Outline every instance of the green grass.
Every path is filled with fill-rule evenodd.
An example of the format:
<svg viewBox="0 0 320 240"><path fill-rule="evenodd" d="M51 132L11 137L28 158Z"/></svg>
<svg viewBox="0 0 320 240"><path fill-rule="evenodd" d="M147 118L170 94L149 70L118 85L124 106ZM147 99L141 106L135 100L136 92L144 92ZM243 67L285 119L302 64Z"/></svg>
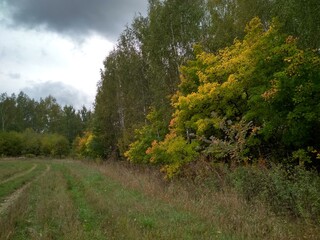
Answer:
<svg viewBox="0 0 320 240"><path fill-rule="evenodd" d="M11 177L16 174L26 171L34 166L33 165L33 164L29 162L25 161L18 161L20 162L14 161L0 161L0 184L3 180L4 181L10 177Z"/></svg>
<svg viewBox="0 0 320 240"><path fill-rule="evenodd" d="M25 184L32 180L36 176L37 176L42 172L45 170L46 166L45 164L38 164L34 170L26 174L16 178L10 181L0 184L0 202L1 202L8 196L16 190L23 186ZM33 165L32 163L31 168Z"/></svg>
<svg viewBox="0 0 320 240"><path fill-rule="evenodd" d="M97 239L206 239L304 239L317 239L319 227L297 222L288 218L280 218L271 214L261 205L248 205L232 191L213 193L197 186L184 185L178 181L169 183L149 172L141 172L116 164L108 164L104 166L98 166L77 162L58 160L52 161L30 161L30 167L35 163L39 165L24 181L31 183L17 201L13 203L6 215L0 216L0 239L13 239L17 240L32 239ZM16 188L24 185L17 178ZM46 165L50 166L49 171L45 171Z"/></svg>
<svg viewBox="0 0 320 240"><path fill-rule="evenodd" d="M79 220L77 219L76 210L67 190L67 183L60 170L57 170L56 166L52 165L50 171L43 177L38 179L31 187L29 193L28 207L25 211L25 216L21 219L17 219L16 226L11 239L17 239L21 240L26 239L84 239L83 228Z"/></svg>
<svg viewBox="0 0 320 240"><path fill-rule="evenodd" d="M105 233L112 239L196 239L214 239L216 235L220 239L233 239L229 236L223 235L209 222L204 221L203 219L196 215L163 202L159 200L152 199L140 192L130 189L124 187L120 184L107 178L95 170L86 168L77 164L69 164L68 169L65 173L69 182L69 187L78 206L80 218L88 224L86 230L91 231L94 229L96 236L89 236L94 238Z"/></svg>

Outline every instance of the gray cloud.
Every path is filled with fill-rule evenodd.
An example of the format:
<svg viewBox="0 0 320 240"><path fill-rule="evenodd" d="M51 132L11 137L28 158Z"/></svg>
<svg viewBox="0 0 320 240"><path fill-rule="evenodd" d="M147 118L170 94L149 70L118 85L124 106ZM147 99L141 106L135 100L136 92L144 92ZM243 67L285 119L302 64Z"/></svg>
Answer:
<svg viewBox="0 0 320 240"><path fill-rule="evenodd" d="M6 73L8 72L0 71L0 75L1 75L11 80L16 80L21 79L21 75L20 73L12 72ZM2 81L4 80L2 79L1 79Z"/></svg>
<svg viewBox="0 0 320 240"><path fill-rule="evenodd" d="M23 26L29 28L45 27L49 30L64 34L70 35L74 37L81 37L94 32L115 40L123 29L126 24L130 23L135 14L139 12L143 14L146 12L147 4L147 0L62 0L0 0L5 2L8 9L11 14L11 17L15 25Z"/></svg>
<svg viewBox="0 0 320 240"><path fill-rule="evenodd" d="M21 77L22 76L18 73L10 73L8 74L9 78L14 79L20 79Z"/></svg>
<svg viewBox="0 0 320 240"><path fill-rule="evenodd" d="M38 83L29 87L23 88L22 91L27 94L31 98L39 100L40 98L44 98L50 95L57 99L57 101L61 106L67 105L71 105L79 109L84 105L90 108L92 104L88 95L78 90L73 87L68 85L61 82L57 82L47 81L49 82Z"/></svg>

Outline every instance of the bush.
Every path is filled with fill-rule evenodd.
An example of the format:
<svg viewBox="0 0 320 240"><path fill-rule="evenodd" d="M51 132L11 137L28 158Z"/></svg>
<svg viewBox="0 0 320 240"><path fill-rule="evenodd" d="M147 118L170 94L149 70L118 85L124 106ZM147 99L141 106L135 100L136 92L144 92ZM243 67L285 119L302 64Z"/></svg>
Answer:
<svg viewBox="0 0 320 240"><path fill-rule="evenodd" d="M60 157L68 155L70 149L69 145L69 141L63 136L56 134L47 134L49 135L44 135L41 140L41 153L46 156Z"/></svg>
<svg viewBox="0 0 320 240"><path fill-rule="evenodd" d="M150 161L150 155L146 154L147 149L149 148L156 137L154 133L152 131L150 127L146 126L144 126L144 127L136 131L137 140L134 142L130 144L129 149L127 152L125 152L124 156L127 157L130 162L137 163L149 163Z"/></svg>
<svg viewBox="0 0 320 240"><path fill-rule="evenodd" d="M151 156L150 161L153 163L164 165L162 169L166 174L167 178L171 178L175 175L178 174L182 166L193 161L197 159L198 155L199 155L196 149L200 145L195 141L188 143L182 136L178 136L174 133L170 133L166 135L165 141L159 142L154 141L151 147L147 150L147 154Z"/></svg>
<svg viewBox="0 0 320 240"><path fill-rule="evenodd" d="M36 133L33 129L27 129L21 134L23 143L22 155L31 155L36 156L40 155L41 142L41 138L40 134Z"/></svg>
<svg viewBox="0 0 320 240"><path fill-rule="evenodd" d="M299 165L292 170L288 171L280 167L274 167L270 170L264 169L260 169L256 167L240 167L234 170L230 175L230 181L233 187L248 201L253 201L258 200L267 204L276 214L289 214L294 216L312 220L320 223L320 177L317 172L308 171Z"/></svg>
<svg viewBox="0 0 320 240"><path fill-rule="evenodd" d="M87 131L80 137L81 136L76 137L76 138L73 143L73 149L72 149L75 156L80 157L93 158L99 157L98 154L97 148L98 148L102 147L98 145L100 141L98 141L96 137L91 131Z"/></svg>
<svg viewBox="0 0 320 240"><path fill-rule="evenodd" d="M2 156L6 156L13 157L20 156L22 152L22 139L21 134L20 134L16 132L1 132L0 135L0 155Z"/></svg>
<svg viewBox="0 0 320 240"><path fill-rule="evenodd" d="M70 149L68 140L64 136L56 134L48 134L44 135L37 133L30 129L27 129L24 133L10 132L0 132L0 156L16 157L21 155L30 156L38 156L41 154L45 156L49 156L60 157L68 155Z"/></svg>
<svg viewBox="0 0 320 240"><path fill-rule="evenodd" d="M144 126L140 128L135 130L135 141L130 144L128 151L125 152L124 155L130 162L135 163L145 164L150 163L151 157L149 154L146 154L147 151L151 146L154 141L162 141L167 133L167 125L165 121L163 121L163 114L162 110L156 110L155 108L151 108L147 116L148 123L144 125Z"/></svg>
<svg viewBox="0 0 320 240"><path fill-rule="evenodd" d="M319 222L320 224L320 178L317 172L311 171L305 171L302 167L297 167L295 170L292 181L291 182L292 194L295 201L295 207L296 213L300 216L304 218L309 218Z"/></svg>

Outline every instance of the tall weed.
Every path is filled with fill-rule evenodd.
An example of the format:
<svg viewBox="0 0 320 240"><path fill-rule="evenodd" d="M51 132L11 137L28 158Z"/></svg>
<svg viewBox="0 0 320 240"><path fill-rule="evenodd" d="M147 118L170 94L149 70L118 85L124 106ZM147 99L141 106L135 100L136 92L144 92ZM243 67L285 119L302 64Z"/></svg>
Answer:
<svg viewBox="0 0 320 240"><path fill-rule="evenodd" d="M317 172L305 170L302 166L298 166L290 171L278 166L276 166L270 169L263 169L253 166L247 167L240 167L231 172L229 176L231 185L236 189L236 191L248 201L261 201L271 208L272 211L278 214L290 215L307 220L320 223L320 177Z"/></svg>

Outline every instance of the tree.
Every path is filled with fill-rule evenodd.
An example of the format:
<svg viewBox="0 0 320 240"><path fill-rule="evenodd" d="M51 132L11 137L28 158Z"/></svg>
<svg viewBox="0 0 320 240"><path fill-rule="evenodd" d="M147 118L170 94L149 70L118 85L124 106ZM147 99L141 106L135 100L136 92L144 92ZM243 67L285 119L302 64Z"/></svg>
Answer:
<svg viewBox="0 0 320 240"><path fill-rule="evenodd" d="M196 47L197 56L195 60L190 62L181 68L181 83L178 91L172 100L175 110L170 127L170 132L163 141L153 143L147 152L150 156L150 161L163 163L169 176L178 172L180 167L187 162L194 160L197 152L205 155L213 160L227 161L236 164L255 160L261 157L270 160L283 161L285 156L291 155L299 149L304 149L312 154L308 149L317 152L317 143L320 139L318 130L320 115L319 102L314 100L320 98L320 58L315 52L308 50L302 50L297 47L297 42L292 36L286 37L280 33L278 25L274 22L266 32L262 23L258 18L254 18L247 26L244 41L236 41L233 45L222 50L215 54L206 52Z"/></svg>
<svg viewBox="0 0 320 240"><path fill-rule="evenodd" d="M172 115L176 109L171 104L171 100L176 91L182 92L189 89L197 93L201 78L212 77L206 72L207 62L223 69L217 72L217 86L203 86L203 92L215 87L227 95L228 90L230 96L223 98L222 107L215 107L219 114L237 122L238 126L233 128L247 128L248 124L238 120L249 106L248 101L254 106L254 97L250 98L249 86L243 86L237 82L238 78L245 78L249 72L243 69L250 68L255 73L257 78L267 82L256 87L258 94L270 86L270 77L284 66L282 59L284 53L279 53L279 58L275 56L271 58L273 62L269 65L259 65L256 61L264 62L259 57L255 58L243 55L244 48L253 53L250 44L255 45L255 40L273 25L272 18L276 17L280 22L277 39L273 39L275 48L285 33L295 34L298 38L297 45L305 48L316 47L317 32L319 24L316 18L316 9L315 0L311 0L311 6L303 6L303 2L296 0L285 1L281 0L198 0L194 1L170 0L149 0L149 8L147 17L139 16L133 19L133 23L122 32L114 49L105 60L96 97L92 130L95 142L100 155L105 157L112 152L117 152L122 156L132 142L138 146L140 152L145 148L145 144L138 144L148 142L153 125L146 119L151 110L159 113L157 121L163 122L160 133L164 134L161 139L165 138ZM251 32L251 38L244 30L247 22L257 15L260 19L259 30L256 36ZM225 135L224 131L209 127L205 122L200 123L204 132L209 135L219 132L221 136ZM185 71L189 71L188 78L192 78L195 82L187 81L179 87L181 76L186 75ZM201 54L209 59L192 62L193 66L189 65L188 61ZM236 67L242 68L241 72L229 76ZM195 126L189 126L182 131L194 131ZM226 77L230 77L229 84L225 84L223 89L220 85L226 81ZM215 59L221 60L224 64L219 66ZM262 52L255 51L260 56L267 56ZM278 9L286 4L283 13ZM299 5L305 14L298 13ZM181 65L188 65L188 69L180 68ZM227 120L222 117L220 122L224 124ZM200 78L197 71L204 71ZM242 87L246 92L242 93L238 87ZM234 62L228 61L228 57L233 58ZM220 51L224 52L225 56L220 55ZM198 44L201 48L194 50ZM202 118L200 113L196 118ZM247 46L242 44L243 39ZM259 73L254 69L260 69ZM215 58L210 55L214 54Z"/></svg>
<svg viewBox="0 0 320 240"><path fill-rule="evenodd" d="M280 22L283 24L282 31L288 34L298 37L298 45L304 48L319 49L320 48L320 44L318 40L320 36L320 20L318 16L319 10L319 2L316 0L300 1L302 0L278 0L273 3L272 15L278 17Z"/></svg>
<svg viewBox="0 0 320 240"><path fill-rule="evenodd" d="M40 99L40 104L39 102L38 108L41 118L41 124L43 127L43 132L51 133L60 132L61 130L61 114L62 112L61 107L53 96L49 96L44 99Z"/></svg>
<svg viewBox="0 0 320 240"><path fill-rule="evenodd" d="M16 109L16 97L13 93L10 98L6 93L2 93L0 97L0 115L1 127L2 131L7 131L14 130L14 125L16 117L15 113Z"/></svg>
<svg viewBox="0 0 320 240"><path fill-rule="evenodd" d="M91 121L91 112L84 107L80 110L76 111L72 106L66 106L62 109L54 97L49 96L44 99L40 99L40 103L30 98L25 93L20 92L17 97L13 94L9 96L5 93L1 94L0 99L0 119L1 129L4 133L5 140L0 144L3 144L2 149L3 154L7 155L9 150L5 146L12 146L11 142L18 137L23 140L22 146L17 143L17 149L20 151L12 150L15 152L20 152L16 155L23 154L40 155L40 138L42 138L41 134L57 134L66 137L71 144L75 138L83 133L89 125ZM50 150L43 150L47 154L51 154L52 148L46 148ZM65 145L69 148L69 143ZM14 132L9 134L10 130Z"/></svg>
<svg viewBox="0 0 320 240"><path fill-rule="evenodd" d="M94 125L94 132L95 138L102 143L105 152L101 155L106 157L105 153L109 153L120 150L123 153L127 145L131 142L134 129L133 126L141 124L144 120L148 108L149 102L148 83L145 77L145 64L139 51L139 46L137 46L137 39L132 29L127 28L123 33L119 39L117 47L106 59L104 63L105 68L101 75L101 82L99 86L95 104Z"/></svg>
<svg viewBox="0 0 320 240"><path fill-rule="evenodd" d="M61 131L58 132L67 138L70 144L78 135L80 135L82 131L82 122L80 114L76 112L76 110L71 106L65 105L62 110L62 115L60 119L61 124L60 129L61 127Z"/></svg>

